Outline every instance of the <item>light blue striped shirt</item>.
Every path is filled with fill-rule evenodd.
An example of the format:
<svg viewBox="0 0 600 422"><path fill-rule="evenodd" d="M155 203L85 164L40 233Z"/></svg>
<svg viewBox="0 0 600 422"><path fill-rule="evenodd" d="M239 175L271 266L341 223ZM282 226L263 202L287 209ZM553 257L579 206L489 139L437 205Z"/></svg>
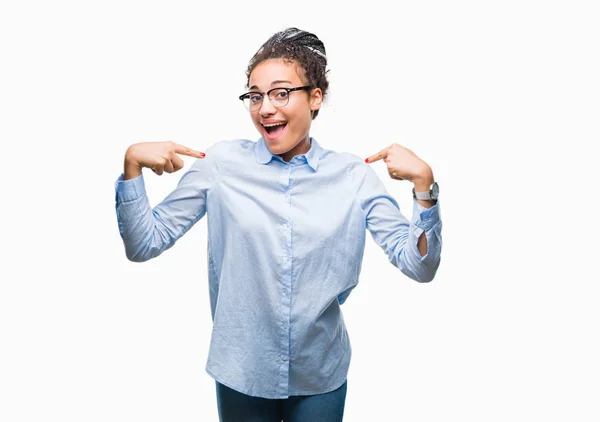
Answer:
<svg viewBox="0 0 600 422"><path fill-rule="evenodd" d="M149 204L142 176L125 181L122 174L116 182L116 214L127 257L133 261L145 261L157 256L170 247L206 214L208 234L208 277L213 328L206 368L208 374L221 383L245 394L273 399L330 392L346 381L351 355L351 347L340 306L359 281L367 228L395 266L409 278L422 282L432 281L439 265L442 241L439 202L428 210L413 199L413 220L409 222L370 166L357 156L324 149L311 137L311 150L287 162L269 152L262 138L256 142L245 140L219 141L206 150L206 158L196 160L171 193L152 210ZM428 253L421 257L416 241L424 231L427 237Z"/></svg>

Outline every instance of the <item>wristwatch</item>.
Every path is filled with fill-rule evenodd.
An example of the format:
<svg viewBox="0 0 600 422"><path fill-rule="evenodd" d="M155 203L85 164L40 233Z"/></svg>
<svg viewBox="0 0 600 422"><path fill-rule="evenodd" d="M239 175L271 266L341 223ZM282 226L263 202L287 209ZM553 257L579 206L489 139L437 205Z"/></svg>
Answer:
<svg viewBox="0 0 600 422"><path fill-rule="evenodd" d="M413 194L413 198L417 200L437 200L439 195L439 188L437 182L434 182L430 187L429 191L425 192L415 192L414 186L412 190Z"/></svg>

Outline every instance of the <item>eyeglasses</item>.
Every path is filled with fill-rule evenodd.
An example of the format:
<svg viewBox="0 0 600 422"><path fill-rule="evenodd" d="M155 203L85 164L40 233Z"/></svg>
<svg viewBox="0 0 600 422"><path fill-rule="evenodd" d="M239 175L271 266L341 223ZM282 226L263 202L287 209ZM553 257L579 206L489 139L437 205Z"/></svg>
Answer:
<svg viewBox="0 0 600 422"><path fill-rule="evenodd" d="M261 108L265 93L267 95L272 105L276 107L283 107L287 105L289 101L289 94L294 91L311 89L311 86L300 86L302 87L288 88L274 88L264 93L251 91L240 96L239 99L243 101L244 104L249 111L255 111Z"/></svg>

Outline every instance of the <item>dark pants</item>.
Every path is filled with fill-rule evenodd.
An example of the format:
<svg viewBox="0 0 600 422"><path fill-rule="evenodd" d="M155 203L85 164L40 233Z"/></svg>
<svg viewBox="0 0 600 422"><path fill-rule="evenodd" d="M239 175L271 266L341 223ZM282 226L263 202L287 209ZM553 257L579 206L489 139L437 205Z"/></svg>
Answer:
<svg viewBox="0 0 600 422"><path fill-rule="evenodd" d="M347 388L347 381L337 389L324 394L297 396L291 396L286 399L268 399L246 395L230 388L216 381L218 413L221 422L282 422L342 422Z"/></svg>

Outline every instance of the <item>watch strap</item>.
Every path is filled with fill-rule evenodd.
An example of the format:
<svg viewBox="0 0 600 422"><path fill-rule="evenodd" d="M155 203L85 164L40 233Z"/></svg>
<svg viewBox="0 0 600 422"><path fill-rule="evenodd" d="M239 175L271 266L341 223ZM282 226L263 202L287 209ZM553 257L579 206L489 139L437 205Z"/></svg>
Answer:
<svg viewBox="0 0 600 422"><path fill-rule="evenodd" d="M429 190L425 192L416 192L414 186L412 190L413 194L413 198L417 200L437 200L437 199L439 195L439 188L437 182L434 181L429 188Z"/></svg>
<svg viewBox="0 0 600 422"><path fill-rule="evenodd" d="M416 192L414 188L413 189L413 198L419 200L430 200L432 199L431 194L431 189L430 191L422 192Z"/></svg>

